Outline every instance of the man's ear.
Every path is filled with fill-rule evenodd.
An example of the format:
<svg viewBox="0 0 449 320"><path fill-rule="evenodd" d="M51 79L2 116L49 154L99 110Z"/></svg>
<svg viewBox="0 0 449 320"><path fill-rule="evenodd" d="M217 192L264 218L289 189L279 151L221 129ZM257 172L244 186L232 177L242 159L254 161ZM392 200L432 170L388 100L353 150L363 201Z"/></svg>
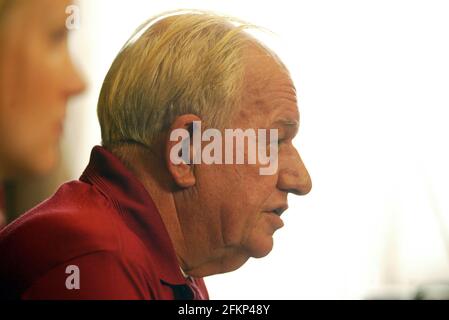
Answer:
<svg viewBox="0 0 449 320"><path fill-rule="evenodd" d="M192 114L186 114L176 118L172 124L169 131L165 142L166 148L165 159L167 168L176 184L182 188L188 188L193 186L196 184L196 180L193 169L194 150L193 145L193 134L192 130L194 122L202 120L197 116Z"/></svg>

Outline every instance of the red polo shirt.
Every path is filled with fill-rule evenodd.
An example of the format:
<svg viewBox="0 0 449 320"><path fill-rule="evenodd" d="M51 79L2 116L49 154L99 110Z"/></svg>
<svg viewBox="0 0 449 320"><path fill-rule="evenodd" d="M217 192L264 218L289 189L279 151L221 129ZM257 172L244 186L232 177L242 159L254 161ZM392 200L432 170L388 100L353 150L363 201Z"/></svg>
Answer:
<svg viewBox="0 0 449 320"><path fill-rule="evenodd" d="M61 186L54 196L22 216L0 232L0 297L11 299L209 299L203 279L186 279L182 274L171 241L161 218L149 194L137 178L112 153L101 147L95 147L92 152L90 162L79 181L72 181Z"/></svg>

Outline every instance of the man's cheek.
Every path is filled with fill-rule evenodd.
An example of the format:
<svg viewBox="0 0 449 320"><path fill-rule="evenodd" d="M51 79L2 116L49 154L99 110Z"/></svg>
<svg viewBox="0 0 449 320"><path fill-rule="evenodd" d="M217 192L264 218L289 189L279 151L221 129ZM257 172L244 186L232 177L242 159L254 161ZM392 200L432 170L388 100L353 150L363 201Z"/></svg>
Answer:
<svg viewBox="0 0 449 320"><path fill-rule="evenodd" d="M240 245L245 237L245 233L247 232L247 222L246 209L242 208L233 207L231 206L222 211L221 221L223 238L225 245L232 246L236 246Z"/></svg>

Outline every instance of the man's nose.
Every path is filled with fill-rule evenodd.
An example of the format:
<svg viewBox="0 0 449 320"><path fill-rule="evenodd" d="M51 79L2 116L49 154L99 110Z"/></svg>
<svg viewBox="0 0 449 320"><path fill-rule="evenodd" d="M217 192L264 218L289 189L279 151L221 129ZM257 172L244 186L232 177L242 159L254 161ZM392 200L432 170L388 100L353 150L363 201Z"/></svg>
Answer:
<svg viewBox="0 0 449 320"><path fill-rule="evenodd" d="M312 187L312 181L308 171L299 155L295 150L295 154L287 161L283 165L282 163L279 172L278 187L280 190L298 195L306 195L311 191Z"/></svg>

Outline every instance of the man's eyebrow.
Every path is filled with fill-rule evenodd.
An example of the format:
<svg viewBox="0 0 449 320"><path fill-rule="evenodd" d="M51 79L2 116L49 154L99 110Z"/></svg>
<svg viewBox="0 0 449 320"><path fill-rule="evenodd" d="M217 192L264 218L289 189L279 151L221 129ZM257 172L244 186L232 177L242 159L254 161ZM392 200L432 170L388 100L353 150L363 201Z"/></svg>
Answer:
<svg viewBox="0 0 449 320"><path fill-rule="evenodd" d="M282 126L290 128L298 129L299 127L299 121L291 119L281 119L274 122L273 125L278 126Z"/></svg>
<svg viewBox="0 0 449 320"><path fill-rule="evenodd" d="M292 119L282 119L275 121L273 124L274 127L280 127L284 128L287 135L290 136L295 137L297 134L299 130L299 121Z"/></svg>

